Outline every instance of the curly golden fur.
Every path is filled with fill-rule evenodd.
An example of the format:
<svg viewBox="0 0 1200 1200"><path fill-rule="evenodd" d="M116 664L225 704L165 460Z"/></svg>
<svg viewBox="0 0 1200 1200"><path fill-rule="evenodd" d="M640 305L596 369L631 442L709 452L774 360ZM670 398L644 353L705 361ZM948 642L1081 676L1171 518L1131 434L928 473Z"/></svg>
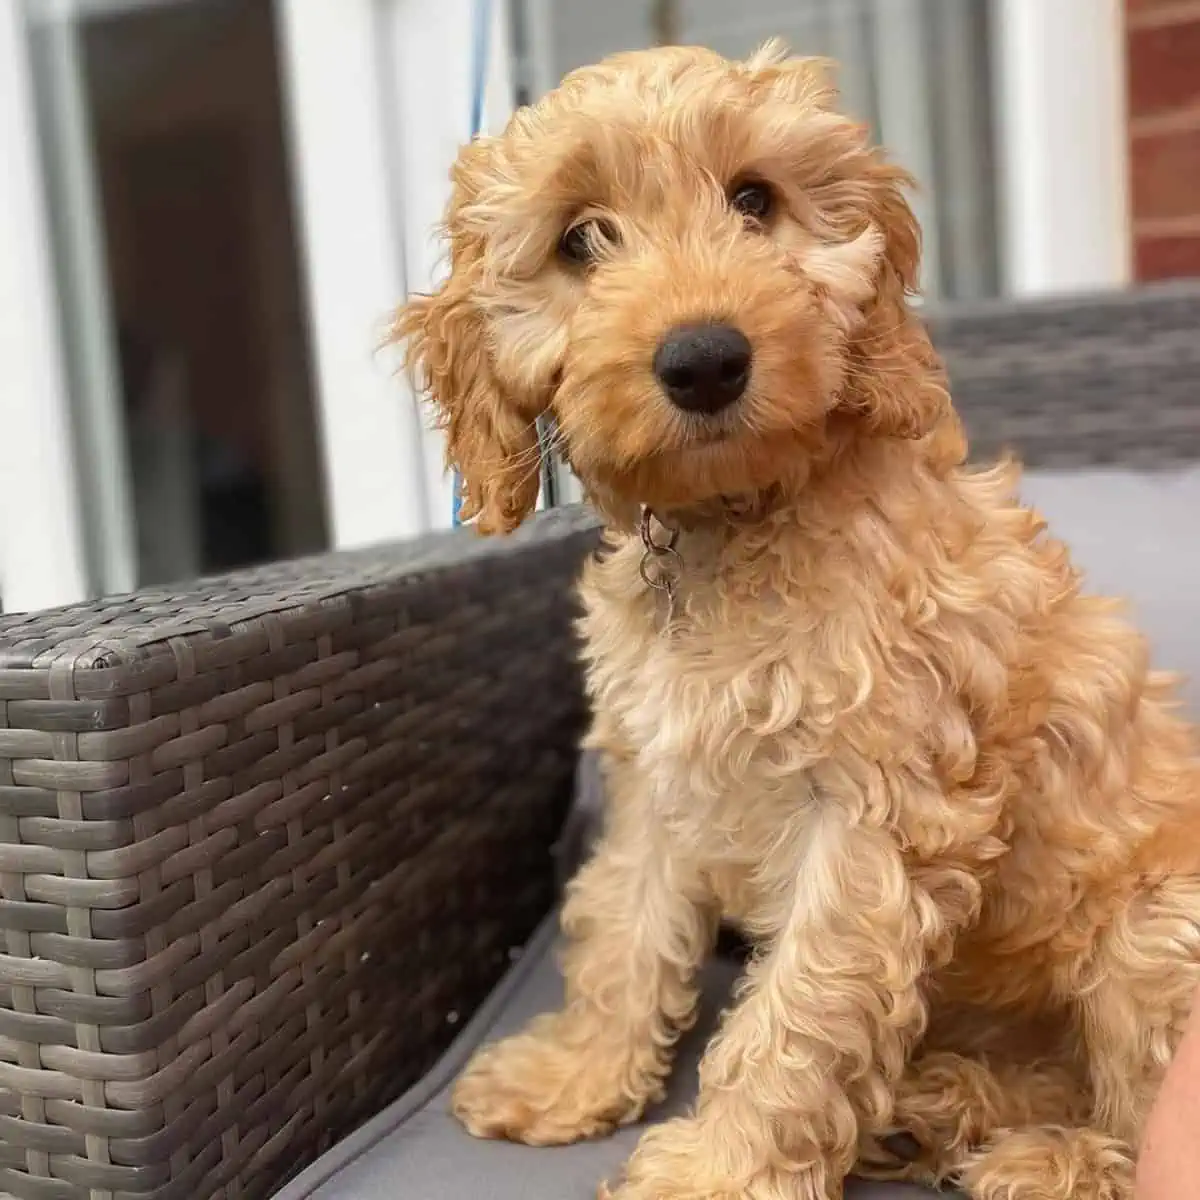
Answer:
<svg viewBox="0 0 1200 1200"><path fill-rule="evenodd" d="M936 358L907 298L917 284L919 233L902 193L907 180L838 109L822 63L785 58L774 45L742 63L697 48L628 53L570 75L557 90L460 154L448 216L451 271L441 290L402 309L395 329L429 383L464 483L466 510L486 533L514 528L536 503L539 416L552 416L566 455L610 525L606 551L585 570L583 632L595 745L605 760L611 807L600 849L571 886L564 913L566 1005L478 1056L456 1086L453 1109L474 1134L546 1144L591 1137L638 1118L661 1093L678 1035L694 1017L696 973L723 918L742 926L759 946L736 1002L706 1053L695 1112L648 1130L613 1194L619 1200L828 1200L851 1170L960 1183L975 1200L1128 1200L1142 1122L1200 984L1200 783L1192 731L1176 714L1171 680L1149 670L1146 646L1112 602L1086 595L1064 549L1018 499L1014 466L971 469ZM682 323L735 323L754 349L747 391L715 417L671 405L650 365L661 335ZM640 577L639 513L677 534L682 565L673 607ZM774 209L750 221L728 199L747 178L768 189ZM583 253L565 262L560 238L582 222Z"/></svg>

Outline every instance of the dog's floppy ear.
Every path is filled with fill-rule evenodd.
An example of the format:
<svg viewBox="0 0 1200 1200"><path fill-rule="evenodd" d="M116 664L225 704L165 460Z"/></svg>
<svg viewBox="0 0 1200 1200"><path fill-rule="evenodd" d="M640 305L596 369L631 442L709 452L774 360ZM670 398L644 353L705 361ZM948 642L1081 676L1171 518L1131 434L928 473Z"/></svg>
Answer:
<svg viewBox="0 0 1200 1200"><path fill-rule="evenodd" d="M919 289L921 234L917 220L903 192L913 181L905 171L877 159L867 169L869 221L882 235L882 247L874 290L862 308L864 320L851 341L852 368L847 397L848 406L857 411L874 431L889 436L920 438L932 430L949 408L939 361L929 341L924 325L909 308L909 296Z"/></svg>
<svg viewBox="0 0 1200 1200"><path fill-rule="evenodd" d="M844 116L838 108L833 64L826 60L790 57L782 42L770 41L746 62L747 68L774 98L797 109L795 128L809 131L804 156L795 158L796 167L811 172L823 162L829 165L828 177L817 184L839 212L847 241L828 244L810 255L810 274L829 289L849 330L849 369L840 407L863 421L871 431L887 436L918 438L932 430L948 407L938 364L922 324L909 309L908 296L919 288L921 231L903 192L914 183L909 175L866 146L866 128Z"/></svg>
<svg viewBox="0 0 1200 1200"><path fill-rule="evenodd" d="M514 530L535 507L540 479L535 415L524 414L496 376L485 317L474 297L482 267L483 240L477 235L451 231L451 274L433 295L413 297L395 316L391 338L404 346L408 366L428 392L447 437L447 463L461 474L461 520L473 520L481 534L502 533Z"/></svg>

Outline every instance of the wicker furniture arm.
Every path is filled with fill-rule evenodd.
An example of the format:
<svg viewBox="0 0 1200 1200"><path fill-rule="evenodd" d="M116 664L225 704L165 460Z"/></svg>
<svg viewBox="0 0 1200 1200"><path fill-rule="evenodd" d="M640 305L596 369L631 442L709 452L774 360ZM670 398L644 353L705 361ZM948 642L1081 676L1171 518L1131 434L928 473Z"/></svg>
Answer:
<svg viewBox="0 0 1200 1200"><path fill-rule="evenodd" d="M568 803L583 706L573 663L570 581L594 534L578 512L548 515L509 540L440 536L389 550L333 556L56 612L0 619L0 1194L27 1200L204 1200L209 1197L258 1197L417 1079L488 990L553 901L552 845Z"/></svg>

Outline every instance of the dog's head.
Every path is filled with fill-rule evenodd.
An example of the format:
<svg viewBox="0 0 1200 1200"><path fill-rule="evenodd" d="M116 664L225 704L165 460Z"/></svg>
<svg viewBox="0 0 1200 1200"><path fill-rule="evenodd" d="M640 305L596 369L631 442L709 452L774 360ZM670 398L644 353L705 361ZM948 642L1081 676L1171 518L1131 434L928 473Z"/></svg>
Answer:
<svg viewBox="0 0 1200 1200"><path fill-rule="evenodd" d="M395 331L424 377L448 433L448 457L464 477L464 515L486 532L513 529L534 506L539 485L536 418L551 413L571 465L597 501L619 520L641 503L669 508L803 480L813 463L849 436L921 437L937 423L945 404L924 332L906 306L918 272L919 231L902 192L909 179L868 143L863 129L838 112L823 62L786 57L772 44L746 62L731 62L707 50L674 48L624 54L573 74L539 103L516 113L503 136L472 142L456 162L447 221L451 272L437 294L416 298L399 313Z"/></svg>

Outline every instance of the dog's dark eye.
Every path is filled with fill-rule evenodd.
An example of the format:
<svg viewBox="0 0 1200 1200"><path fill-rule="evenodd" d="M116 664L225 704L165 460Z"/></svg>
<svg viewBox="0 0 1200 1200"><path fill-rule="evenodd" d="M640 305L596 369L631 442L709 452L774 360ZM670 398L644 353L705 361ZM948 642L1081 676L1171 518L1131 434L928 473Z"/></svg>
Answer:
<svg viewBox="0 0 1200 1200"><path fill-rule="evenodd" d="M610 222L595 217L578 222L567 229L563 234L559 243L559 255L568 262L577 265L587 265L593 262L601 248L606 244L612 245L617 243L618 237L617 231Z"/></svg>
<svg viewBox="0 0 1200 1200"><path fill-rule="evenodd" d="M730 206L750 221L762 224L770 215L774 206L774 195L769 185L760 181L745 181L734 188L730 197Z"/></svg>

